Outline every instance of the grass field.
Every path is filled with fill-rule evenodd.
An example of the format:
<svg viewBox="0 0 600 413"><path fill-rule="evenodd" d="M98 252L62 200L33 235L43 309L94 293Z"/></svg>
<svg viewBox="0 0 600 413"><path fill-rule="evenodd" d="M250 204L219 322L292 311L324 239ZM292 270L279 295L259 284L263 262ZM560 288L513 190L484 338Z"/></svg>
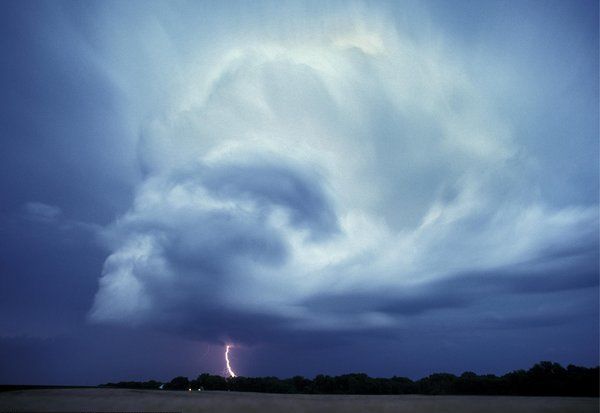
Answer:
<svg viewBox="0 0 600 413"><path fill-rule="evenodd" d="M595 398L509 397L501 396L370 396L338 395L286 395L228 392L190 392L108 389L46 389L36 390L13 391L0 393L0 411L81 411L210 412L228 413L275 412L291 413L302 412L337 412L341 413L366 412L403 412L420 413L431 412L466 413L477 412L546 413L571 412L575 413L598 412L599 400Z"/></svg>

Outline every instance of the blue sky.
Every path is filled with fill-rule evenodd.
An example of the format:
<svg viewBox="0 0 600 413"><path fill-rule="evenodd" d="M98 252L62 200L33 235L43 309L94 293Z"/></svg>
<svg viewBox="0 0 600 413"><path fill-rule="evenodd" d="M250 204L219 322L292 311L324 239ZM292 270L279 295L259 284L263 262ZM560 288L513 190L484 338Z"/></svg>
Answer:
<svg viewBox="0 0 600 413"><path fill-rule="evenodd" d="M267 2L251 4L242 2L3 2L0 80L3 92L0 126L0 232L0 355L0 383L95 383L112 380L145 379L223 371L223 344L234 343L232 362L240 375L290 375L363 371L371 375L418 377L435 371L501 373L547 359L567 364L598 365L598 172L598 2L427 2Z"/></svg>

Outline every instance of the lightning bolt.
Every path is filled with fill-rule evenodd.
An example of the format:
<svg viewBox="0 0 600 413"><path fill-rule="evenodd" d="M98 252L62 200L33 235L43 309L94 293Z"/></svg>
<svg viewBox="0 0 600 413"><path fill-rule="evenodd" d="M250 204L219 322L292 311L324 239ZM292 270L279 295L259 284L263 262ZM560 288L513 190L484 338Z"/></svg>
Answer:
<svg viewBox="0 0 600 413"><path fill-rule="evenodd" d="M226 345L225 358L226 363L227 371L230 377L234 378L236 375L234 371L232 369L230 363L229 356L230 348L234 347L231 345Z"/></svg>

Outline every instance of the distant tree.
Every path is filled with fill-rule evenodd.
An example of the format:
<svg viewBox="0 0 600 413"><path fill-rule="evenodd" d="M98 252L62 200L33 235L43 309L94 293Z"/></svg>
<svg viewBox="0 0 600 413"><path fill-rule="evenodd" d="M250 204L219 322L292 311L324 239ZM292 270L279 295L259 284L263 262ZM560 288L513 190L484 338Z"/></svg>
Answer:
<svg viewBox="0 0 600 413"><path fill-rule="evenodd" d="M186 377L177 377L164 385L165 390L182 390L202 388L206 390L226 390L277 393L342 394L450 394L548 396L579 396L598 397L600 389L600 367L589 368L570 365L566 368L557 363L543 361L534 365L528 370L515 370L500 377L493 375L478 375L473 372L465 372L459 376L447 373L437 373L416 381L404 377L380 378L372 378L363 373L352 373L339 376L317 375L313 380L298 376L282 380L276 377L241 377L229 378L203 373L190 382ZM158 389L162 383L153 380L145 382L130 382L108 383L100 387L109 387L143 389Z"/></svg>
<svg viewBox="0 0 600 413"><path fill-rule="evenodd" d="M424 394L443 395L446 394L455 394L456 391L455 386L457 379L455 375L448 373L437 373L429 376L418 381L418 387L421 393Z"/></svg>
<svg viewBox="0 0 600 413"><path fill-rule="evenodd" d="M393 376L390 380L390 385L394 391L385 394L412 394L417 393L417 387L416 383L412 380L408 378L404 377Z"/></svg>
<svg viewBox="0 0 600 413"><path fill-rule="evenodd" d="M113 383L109 383L99 386L102 387L125 388L134 389L159 389L162 383L154 380L143 382L138 382L132 381Z"/></svg>
<svg viewBox="0 0 600 413"><path fill-rule="evenodd" d="M224 377L216 375L212 375L205 373L200 375L199 375L195 381L198 387L202 387L206 390L229 390L227 381Z"/></svg>
<svg viewBox="0 0 600 413"><path fill-rule="evenodd" d="M526 395L530 393L528 387L529 385L528 380L529 380L527 372L521 369L505 374L507 375L502 376L503 386L503 390L502 394L515 395Z"/></svg>
<svg viewBox="0 0 600 413"><path fill-rule="evenodd" d="M168 383L163 387L168 390L188 390L190 387L190 383L187 377L179 376L174 378Z"/></svg>
<svg viewBox="0 0 600 413"><path fill-rule="evenodd" d="M566 380L568 395L575 396L588 396L593 395L597 397L600 395L600 367L590 368L580 367L572 365L568 365L566 369L566 374L567 380Z"/></svg>
<svg viewBox="0 0 600 413"><path fill-rule="evenodd" d="M294 376L291 380L294 390L299 393L305 393L310 387L312 383L312 381L301 376Z"/></svg>
<svg viewBox="0 0 600 413"><path fill-rule="evenodd" d="M528 389L530 394L543 396L557 394L562 394L564 390L563 387L566 376L566 371L560 364L547 361L543 361L536 364L527 372L528 378Z"/></svg>
<svg viewBox="0 0 600 413"><path fill-rule="evenodd" d="M335 394L335 386L332 377L326 375L318 374L313 381L313 392L319 394Z"/></svg>

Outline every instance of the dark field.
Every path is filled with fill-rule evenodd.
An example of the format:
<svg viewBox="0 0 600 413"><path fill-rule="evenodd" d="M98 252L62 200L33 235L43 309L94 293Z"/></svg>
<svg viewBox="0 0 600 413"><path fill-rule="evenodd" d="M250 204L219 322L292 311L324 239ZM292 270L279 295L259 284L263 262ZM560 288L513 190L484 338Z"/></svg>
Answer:
<svg viewBox="0 0 600 413"><path fill-rule="evenodd" d="M497 396L426 396L414 395L392 396L316 395L284 395L230 392L187 392L144 390L110 389L42 389L4 392L0 394L0 411L122 411L213 412L227 413L232 412L282 412L286 413L305 412L337 412L341 413L366 412L412 412L417 413L434 412L438 413L453 412L469 413L474 412L546 413L571 412L575 413L598 412L599 398L527 397Z"/></svg>

